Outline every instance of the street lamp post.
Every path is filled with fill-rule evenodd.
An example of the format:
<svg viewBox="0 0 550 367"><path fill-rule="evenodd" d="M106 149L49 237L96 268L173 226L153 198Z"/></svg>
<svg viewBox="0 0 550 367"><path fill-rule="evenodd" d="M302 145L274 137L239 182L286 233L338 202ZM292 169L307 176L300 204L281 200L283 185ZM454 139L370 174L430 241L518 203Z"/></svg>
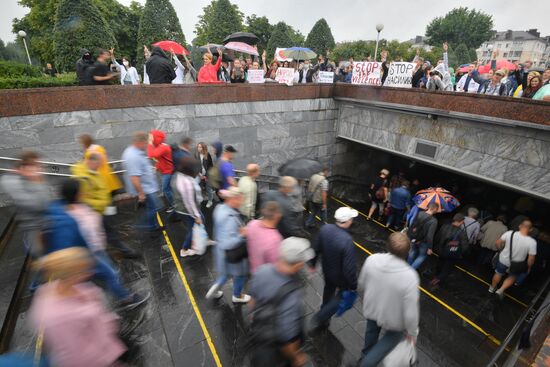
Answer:
<svg viewBox="0 0 550 367"><path fill-rule="evenodd" d="M32 64L29 53L26 41L26 37L27 35L25 31L21 30L18 33L18 34L23 40L24 45L26 52L29 64L29 65L33 65Z"/></svg>
<svg viewBox="0 0 550 367"><path fill-rule="evenodd" d="M383 24L377 24L376 26L377 34L377 38L375 50L374 61L376 61L378 48L379 42L379 41L380 32L383 30L384 26Z"/></svg>

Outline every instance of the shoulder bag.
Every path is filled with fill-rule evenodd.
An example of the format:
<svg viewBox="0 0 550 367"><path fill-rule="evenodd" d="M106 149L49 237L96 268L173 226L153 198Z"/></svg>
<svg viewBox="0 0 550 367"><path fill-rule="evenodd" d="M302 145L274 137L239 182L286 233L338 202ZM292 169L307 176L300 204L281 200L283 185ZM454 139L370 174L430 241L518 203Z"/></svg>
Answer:
<svg viewBox="0 0 550 367"><path fill-rule="evenodd" d="M522 261L513 261L512 255L513 253L513 238L516 232L517 231L513 231L511 236L510 243L510 262L509 273L517 275L521 274L526 273L528 269L527 260L528 259L526 259Z"/></svg>

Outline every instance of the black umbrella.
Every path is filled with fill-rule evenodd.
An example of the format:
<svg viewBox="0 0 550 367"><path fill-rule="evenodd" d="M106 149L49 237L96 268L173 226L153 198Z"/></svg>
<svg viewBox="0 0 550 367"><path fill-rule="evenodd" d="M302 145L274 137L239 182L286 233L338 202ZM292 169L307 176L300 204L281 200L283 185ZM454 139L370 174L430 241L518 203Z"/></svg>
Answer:
<svg viewBox="0 0 550 367"><path fill-rule="evenodd" d="M254 45L258 43L259 39L257 36L252 33L246 32L237 32L228 36L223 40L223 44L225 44L231 42L242 42L246 43L250 45Z"/></svg>
<svg viewBox="0 0 550 367"><path fill-rule="evenodd" d="M291 176L297 179L309 179L313 174L318 173L322 171L322 165L317 161L309 159L303 158L293 160L289 161L282 165L278 170L280 175L285 176Z"/></svg>

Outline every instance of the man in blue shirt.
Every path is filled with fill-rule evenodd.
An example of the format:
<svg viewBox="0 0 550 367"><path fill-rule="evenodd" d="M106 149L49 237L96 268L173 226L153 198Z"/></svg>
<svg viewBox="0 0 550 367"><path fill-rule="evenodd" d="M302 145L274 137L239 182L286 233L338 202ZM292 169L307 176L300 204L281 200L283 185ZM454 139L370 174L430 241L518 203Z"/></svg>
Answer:
<svg viewBox="0 0 550 367"><path fill-rule="evenodd" d="M227 145L224 150L223 154L220 158L219 168L221 180L221 189L227 190L229 188L233 186L237 186L237 182L235 179L235 174L234 167L232 161L234 158L234 154L238 152L233 146Z"/></svg>
<svg viewBox="0 0 550 367"><path fill-rule="evenodd" d="M131 196L137 196L139 203L145 205L146 214L144 222L137 227L151 231L159 230L159 225L156 217L156 213L162 206L158 197L159 187L155 175L153 167L145 152L148 144L148 134L144 132L135 132L132 145L126 148L122 155L124 174L124 179L126 190Z"/></svg>
<svg viewBox="0 0 550 367"><path fill-rule="evenodd" d="M391 213L388 218L386 226L392 228L399 229L403 222L404 215L409 208L411 197L409 190L409 181L403 179L401 186L396 188L391 191L390 196Z"/></svg>

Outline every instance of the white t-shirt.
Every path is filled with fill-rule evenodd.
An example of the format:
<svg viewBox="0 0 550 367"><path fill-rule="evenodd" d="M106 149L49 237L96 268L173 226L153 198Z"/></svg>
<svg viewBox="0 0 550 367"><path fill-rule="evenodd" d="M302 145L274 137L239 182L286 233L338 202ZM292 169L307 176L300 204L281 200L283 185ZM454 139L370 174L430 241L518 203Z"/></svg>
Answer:
<svg viewBox="0 0 550 367"><path fill-rule="evenodd" d="M512 258L514 262L519 262L524 261L530 255L536 255L537 248L537 244L535 240L529 236L524 236L519 232L515 232L513 240L513 249ZM510 266L510 241L513 231L507 231L501 236L501 240L505 242L505 247L500 253L499 258L499 262L506 266Z"/></svg>

